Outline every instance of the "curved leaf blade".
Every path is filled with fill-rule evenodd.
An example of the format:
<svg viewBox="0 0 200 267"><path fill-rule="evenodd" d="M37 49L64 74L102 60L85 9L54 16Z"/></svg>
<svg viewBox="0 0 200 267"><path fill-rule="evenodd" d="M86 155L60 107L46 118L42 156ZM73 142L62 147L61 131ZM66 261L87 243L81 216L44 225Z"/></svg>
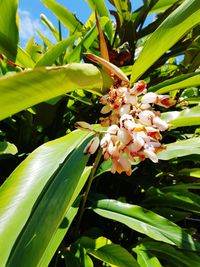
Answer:
<svg viewBox="0 0 200 267"><path fill-rule="evenodd" d="M178 246L178 247L190 250L200 250L200 244L195 242L190 235L183 231L183 229L178 226L165 218L154 213L141 207L136 205L132 205L114 200L102 200L98 201L93 209L96 213L100 215L109 219L115 220L124 224L134 230L144 234L156 240L165 242L166 243Z"/></svg>
<svg viewBox="0 0 200 267"><path fill-rule="evenodd" d="M196 106L190 109L188 108L180 112L176 111L162 113L161 118L169 123L171 129L173 128L189 126L198 125L200 124L200 106Z"/></svg>
<svg viewBox="0 0 200 267"><path fill-rule="evenodd" d="M152 64L181 38L185 34L196 25L199 23L200 11L200 2L197 0L186 0L173 12L168 16L158 28L147 40L142 51L141 52L132 69L131 79L131 83L135 82Z"/></svg>
<svg viewBox="0 0 200 267"><path fill-rule="evenodd" d="M41 0L45 5L48 8L53 12L58 19L62 22L64 26L68 28L72 33L79 32L82 30L82 23L77 19L75 15L74 15L68 10L54 0Z"/></svg>
<svg viewBox="0 0 200 267"><path fill-rule="evenodd" d="M65 40L61 41L54 45L50 47L46 53L43 56L36 64L35 67L46 66L51 66L62 53L64 53L67 47L73 44L73 42L82 34L78 33L71 36Z"/></svg>
<svg viewBox="0 0 200 267"><path fill-rule="evenodd" d="M90 64L82 64L74 63L60 67L56 67L42 68L35 69L31 71L26 71L22 73L17 74L13 76L5 77L0 79L0 96L1 94L0 103L1 108L0 115L0 119L3 119L29 107L39 103L61 95L76 89L96 90L96 93L100 94L103 84L103 79L100 71L94 66Z"/></svg>
<svg viewBox="0 0 200 267"><path fill-rule="evenodd" d="M159 94L162 94L170 92L170 91L182 89L188 87L199 86L200 84L200 74L198 72L194 73L184 74L178 77L173 78L165 81L155 86L149 88L148 91L155 92Z"/></svg>
<svg viewBox="0 0 200 267"><path fill-rule="evenodd" d="M36 259L35 255L41 256L42 250L44 250L50 238L62 221L65 214L75 198L74 192L78 183L81 174L87 161L87 157L83 155L83 150L86 144L87 140L67 159L68 155L87 137L88 133L79 131L75 131L66 136L50 142L43 145L30 154L17 168L10 176L0 189L0 234L1 240L6 240L0 244L1 256L1 266L4 266L12 249L13 249L10 259L10 266L14 266L16 262L19 262L23 259L19 256L20 252L17 249L27 245L26 249L30 252L22 258L26 261L26 258L33 249L39 250L32 256ZM39 238L45 234L46 245L33 245L37 242L44 242ZM79 168L74 168L74 164L78 158L80 162ZM19 260L14 263L11 263L16 256ZM63 190L67 190L68 193L63 194ZM39 233L35 239L35 231ZM52 209L56 204L58 208ZM32 267L38 265L33 263ZM28 264L30 267L30 259ZM74 161L74 156L77 159Z"/></svg>
<svg viewBox="0 0 200 267"><path fill-rule="evenodd" d="M157 154L159 159L164 160L169 160L174 158L181 157L188 155L195 154L200 154L200 137L196 137L198 138L193 138L185 140L178 141L166 145L166 150L164 150L160 152Z"/></svg>
<svg viewBox="0 0 200 267"><path fill-rule="evenodd" d="M0 3L1 16L0 17L0 52L6 55L10 60L14 61L17 53L18 35L17 14L18 0L11 0L7 1L1 0Z"/></svg>

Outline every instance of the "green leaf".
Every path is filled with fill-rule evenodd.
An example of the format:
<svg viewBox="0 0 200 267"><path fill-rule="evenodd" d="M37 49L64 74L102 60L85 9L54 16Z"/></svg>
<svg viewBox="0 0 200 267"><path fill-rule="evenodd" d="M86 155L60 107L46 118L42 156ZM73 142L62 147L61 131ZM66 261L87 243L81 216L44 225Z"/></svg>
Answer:
<svg viewBox="0 0 200 267"><path fill-rule="evenodd" d="M1 12L0 21L0 53L2 53L6 55L10 60L15 61L15 58L17 53L18 35L17 14L18 0L11 0L7 1L3 0L0 0L0 8Z"/></svg>
<svg viewBox="0 0 200 267"><path fill-rule="evenodd" d="M157 189L150 189L147 193L147 197L142 203L147 207L171 207L176 208L187 211L198 213L200 213L200 197L196 194L190 192L184 191L175 191L175 189L171 192L172 191L167 191L167 187L163 193L161 190Z"/></svg>
<svg viewBox="0 0 200 267"><path fill-rule="evenodd" d="M153 32L146 42L143 49L140 54L134 65L133 64L131 79L131 83L135 82L149 67L153 65L154 62L167 51L185 34L196 25L199 23L200 11L200 2L197 0L185 0L177 9L168 16L158 28L157 30Z"/></svg>
<svg viewBox="0 0 200 267"><path fill-rule="evenodd" d="M40 15L41 20L45 26L47 26L51 32L52 32L54 36L57 41L60 41L60 38L58 30L57 30L49 19L43 14Z"/></svg>
<svg viewBox="0 0 200 267"><path fill-rule="evenodd" d="M198 178L200 178L200 168L193 168L189 169L185 168L183 169L177 172L179 173L176 174L183 176L188 176Z"/></svg>
<svg viewBox="0 0 200 267"><path fill-rule="evenodd" d="M20 47L18 47L16 60L16 64L22 67L29 68L33 68L35 64L35 63L32 59L30 55L24 50Z"/></svg>
<svg viewBox="0 0 200 267"><path fill-rule="evenodd" d="M16 146L15 145L5 141L4 142L0 142L0 155L4 154L8 154L15 155L18 151Z"/></svg>
<svg viewBox="0 0 200 267"><path fill-rule="evenodd" d="M84 64L72 63L74 64L67 65L60 67L42 68L35 69L31 71L26 71L22 73L17 74L13 76L5 77L0 79L0 96L1 94L0 103L1 108L0 115L0 119L3 119L29 107L39 103L74 90L79 89L84 89L95 92L100 95L103 84L103 80L102 75L98 68L90 64Z"/></svg>
<svg viewBox="0 0 200 267"><path fill-rule="evenodd" d="M80 195L66 213L64 219L49 243L47 248L46 248L42 258L40 262L40 266L48 266L52 258L63 239L69 228L72 222L78 211L80 202L82 197ZM86 167L82 174L81 178L80 179L76 188L76 192L74 192L74 196L76 196L79 194L79 190L83 187L91 171L92 167ZM73 200L74 199L70 200L73 201Z"/></svg>
<svg viewBox="0 0 200 267"><path fill-rule="evenodd" d="M125 249L119 245L113 244L110 244L103 246L96 250L93 250L91 249L87 252L96 258L111 265L113 265L119 267L139 267L138 263L136 261L132 255Z"/></svg>
<svg viewBox="0 0 200 267"><path fill-rule="evenodd" d="M170 92L170 91L182 89L187 87L198 86L200 85L200 74L197 72L195 73L184 74L179 76L165 81L155 86L149 88L148 91L155 92L159 94L162 94Z"/></svg>
<svg viewBox="0 0 200 267"><path fill-rule="evenodd" d="M60 55L66 51L67 47L73 44L76 39L80 36L80 33L75 33L75 34L71 36L65 40L59 42L55 45L51 46L41 59L36 63L36 67L43 66L51 66L57 60Z"/></svg>
<svg viewBox="0 0 200 267"><path fill-rule="evenodd" d="M55 15L63 24L66 27L70 30L70 32L74 33L78 31L79 33L82 29L82 23L77 19L75 15L74 15L68 10L61 5L56 2L57 1L51 0L41 0L46 6L48 8L52 11Z"/></svg>
<svg viewBox="0 0 200 267"><path fill-rule="evenodd" d="M1 256L0 265L5 266L7 261L7 266L16 266L16 261L21 266L38 266L39 263L49 243L63 220L66 213L82 188L78 188L81 175L89 158L82 153L88 141L88 137L83 143L88 134L80 131L75 131L66 136L47 143L43 145L30 154L17 168L10 176L3 185L0 190L0 216L0 228L1 230L0 237L3 242L0 244ZM80 147L76 148L80 143Z"/></svg>
<svg viewBox="0 0 200 267"><path fill-rule="evenodd" d="M81 54L83 51L84 48L87 51L94 42L98 35L98 30L95 24L84 36L81 41L80 41L72 52L72 53L68 54L70 55L66 57L68 63L76 62L80 62L81 60ZM106 17L101 17L99 21L100 24L102 28L107 24L108 20L108 18Z"/></svg>
<svg viewBox="0 0 200 267"><path fill-rule="evenodd" d="M193 138L185 140L178 141L166 145L166 150L164 150L160 152L157 154L159 159L164 160L169 160L173 158L182 157L187 155L196 154L200 154L200 137L196 137L198 138Z"/></svg>
<svg viewBox="0 0 200 267"><path fill-rule="evenodd" d="M174 4L178 2L180 2L178 3L185 1L183 0L159 0L154 6L151 11L150 13L157 12L161 12L166 9L173 5Z"/></svg>
<svg viewBox="0 0 200 267"><path fill-rule="evenodd" d="M134 230L144 234L156 240L178 246L178 247L190 250L200 250L200 244L196 243L189 234L183 231L183 229L178 226L165 218L160 216L155 213L136 205L132 205L114 200L101 200L96 203L96 205L93 210L98 214L102 216L122 223Z"/></svg>
<svg viewBox="0 0 200 267"><path fill-rule="evenodd" d="M112 34L113 36L112 24L109 12L107 8L104 0L97 0L99 1L91 0L86 0L86 1L94 12L96 10L99 16L102 17L104 16L108 18L109 20L108 24L105 27L105 31L107 34L108 39L109 39L111 42L113 37Z"/></svg>
<svg viewBox="0 0 200 267"><path fill-rule="evenodd" d="M187 108L181 112L175 111L170 112L162 113L161 118L169 123L171 126L170 128L184 127L187 126L199 125L200 119L200 106L195 106L195 107L188 109L190 108Z"/></svg>
<svg viewBox="0 0 200 267"><path fill-rule="evenodd" d="M145 242L140 245L139 244L136 248L143 251L151 251L160 258L165 260L176 266L180 267L181 266L189 266L187 267L195 266L199 267L200 265L200 258L196 253L188 251L182 251L178 250L171 246L160 242Z"/></svg>
<svg viewBox="0 0 200 267"><path fill-rule="evenodd" d="M133 250L137 255L137 260L141 267L162 267L162 266L159 261L150 251L143 249L144 248L140 245L133 249Z"/></svg>

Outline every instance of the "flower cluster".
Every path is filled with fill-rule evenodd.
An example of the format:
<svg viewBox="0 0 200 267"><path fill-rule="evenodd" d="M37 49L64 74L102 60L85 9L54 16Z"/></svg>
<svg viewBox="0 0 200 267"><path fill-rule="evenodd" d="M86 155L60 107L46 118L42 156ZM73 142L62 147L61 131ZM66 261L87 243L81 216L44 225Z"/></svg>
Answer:
<svg viewBox="0 0 200 267"><path fill-rule="evenodd" d="M167 108L175 104L175 101L172 101L168 95L160 95L151 92L147 93L146 85L144 81L138 81L133 87L123 86L114 86L110 89L109 93L103 96L100 101L104 106L101 111L102 114L108 114L108 116L100 119L101 125L107 127L107 131L99 132L104 135L100 142L98 134L93 138L86 148L86 153L94 153L100 144L103 152L104 160L108 160L110 158L112 161L112 173L125 171L127 175L131 175L132 171L131 164L148 158L154 162L158 162L157 153L165 148L160 143L162 136L160 132L168 129L168 124L160 118L160 112L154 111L153 106L154 104L162 106ZM79 122L77 127L92 130L91 125Z"/></svg>

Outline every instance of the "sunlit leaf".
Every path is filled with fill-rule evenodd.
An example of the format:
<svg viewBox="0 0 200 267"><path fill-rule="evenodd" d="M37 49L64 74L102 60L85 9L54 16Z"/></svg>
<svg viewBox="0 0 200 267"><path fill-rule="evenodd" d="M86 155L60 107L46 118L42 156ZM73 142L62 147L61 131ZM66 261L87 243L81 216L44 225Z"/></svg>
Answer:
<svg viewBox="0 0 200 267"><path fill-rule="evenodd" d="M107 199L98 201L93 209L96 213L106 218L120 222L126 225L132 229L141 233L145 234L150 237L156 240L162 241L185 249L192 250L200 250L200 244L196 243L189 234L188 234L181 228L175 224L163 217L158 215L153 212L136 205L132 205L118 201L109 199Z"/></svg>
<svg viewBox="0 0 200 267"><path fill-rule="evenodd" d="M0 142L0 155L4 154L8 154L15 155L18 151L16 146L15 145L5 141L4 142Z"/></svg>
<svg viewBox="0 0 200 267"><path fill-rule="evenodd" d="M2 53L6 55L9 59L14 61L17 53L18 35L18 20L17 16L18 0L11 0L7 1L3 0L0 0L0 8L1 12L0 19L0 53Z"/></svg>
<svg viewBox="0 0 200 267"><path fill-rule="evenodd" d="M155 61L167 51L185 34L192 28L199 23L200 11L200 2L197 0L186 0L173 12L169 15L159 27L156 31L155 30L147 40L142 51L141 52L132 69L131 81L132 83L136 81Z"/></svg>
<svg viewBox="0 0 200 267"><path fill-rule="evenodd" d="M162 94L167 93L171 91L185 88L190 87L196 86L200 85L200 75L197 71L196 73L183 74L183 75L167 80L155 86L149 88L148 91L154 91L159 94Z"/></svg>
<svg viewBox="0 0 200 267"><path fill-rule="evenodd" d="M71 12L55 1L53 0L41 0L56 16L63 24L66 27L73 33L74 33L77 31L79 31L79 33L82 29L82 24Z"/></svg>
<svg viewBox="0 0 200 267"><path fill-rule="evenodd" d="M6 240L1 243L1 266L5 266L6 261L8 266L15 266L16 262L23 266L37 266L57 229L63 220L66 213L82 188L78 188L81 175L85 167L88 157L83 155L83 151L88 141L83 142L72 154L72 152L88 135L84 132L76 131L66 136L45 144L38 148L25 159L10 176L1 188L0 224L1 234L0 232L1 240ZM77 161L79 162L78 168Z"/></svg>
<svg viewBox="0 0 200 267"><path fill-rule="evenodd" d="M170 127L173 128L188 126L199 125L200 121L200 106L198 106L191 108L187 108L181 112L175 111L170 112L162 113L161 118L169 123Z"/></svg>
<svg viewBox="0 0 200 267"><path fill-rule="evenodd" d="M100 71L94 66L90 64L77 64L72 64L60 67L38 68L34 70L21 73L11 76L0 79L0 96L1 94L0 103L1 108L0 115L0 119L3 119L14 114L15 113L41 102L48 100L55 97L77 89L96 90L97 93L100 93L103 86L103 79Z"/></svg>

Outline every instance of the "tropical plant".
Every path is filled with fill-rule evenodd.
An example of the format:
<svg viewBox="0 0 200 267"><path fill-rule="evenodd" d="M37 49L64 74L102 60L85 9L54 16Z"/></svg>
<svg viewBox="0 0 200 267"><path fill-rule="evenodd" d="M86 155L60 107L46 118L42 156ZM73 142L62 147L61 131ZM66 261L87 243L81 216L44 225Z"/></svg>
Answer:
<svg viewBox="0 0 200 267"><path fill-rule="evenodd" d="M138 10L132 10L131 0L117 1L119 0L102 1L86 0L91 9L91 15L85 25L68 10L53 0L42 0L45 6L53 12L59 22L58 30L45 15L41 15L41 20L50 30L55 38L55 44L38 31L42 45L35 44L32 37L24 49L18 45L18 29L17 0L1 0L0 35L0 179L2 185L0 191L0 266L69 266L73 267L112 266L126 267L133 266L149 267L154 266L200 266L199 216L200 210L200 184L198 180L200 176L200 130L199 126L200 116L199 96L200 76L199 72L200 58L200 0L143 0L143 4ZM68 38L62 38L62 27L66 27L69 32ZM154 18L152 22L145 22L153 14Z"/></svg>

